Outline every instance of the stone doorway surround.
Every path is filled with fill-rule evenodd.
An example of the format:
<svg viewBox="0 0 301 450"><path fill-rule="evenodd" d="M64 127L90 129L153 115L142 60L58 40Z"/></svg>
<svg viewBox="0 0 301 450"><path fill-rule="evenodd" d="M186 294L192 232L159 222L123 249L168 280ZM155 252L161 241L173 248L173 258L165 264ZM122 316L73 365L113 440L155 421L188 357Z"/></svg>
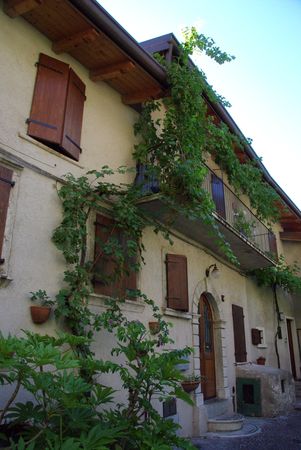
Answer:
<svg viewBox="0 0 301 450"><path fill-rule="evenodd" d="M193 370L196 375L200 373L199 328L199 303L202 294L205 294L211 307L213 315L213 329L215 352L216 382L216 397L215 401L227 400L231 403L230 396L230 392L228 380L227 367L228 366L226 348L226 321L222 312L220 296L211 284L210 286L206 279L199 281L194 291L192 302L192 331L193 359ZM194 435L207 429L207 411L200 385L194 393L194 398L195 404L193 418L194 423L193 425Z"/></svg>

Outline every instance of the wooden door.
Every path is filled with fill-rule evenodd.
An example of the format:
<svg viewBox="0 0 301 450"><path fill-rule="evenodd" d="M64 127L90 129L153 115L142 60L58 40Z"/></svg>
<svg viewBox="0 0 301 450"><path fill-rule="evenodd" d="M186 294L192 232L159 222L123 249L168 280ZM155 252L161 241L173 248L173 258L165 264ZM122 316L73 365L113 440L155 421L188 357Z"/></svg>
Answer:
<svg viewBox="0 0 301 450"><path fill-rule="evenodd" d="M290 357L291 365L291 369L294 379L296 379L296 369L294 353L294 348L293 344L292 331L291 324L292 320L287 319L287 324L288 340Z"/></svg>
<svg viewBox="0 0 301 450"><path fill-rule="evenodd" d="M202 383L202 390L205 400L216 396L215 364L214 344L213 333L213 319L211 307L205 295L203 293L200 300L199 334L200 340L200 354L201 374L206 378Z"/></svg>
<svg viewBox="0 0 301 450"><path fill-rule="evenodd" d="M212 198L215 204L217 213L224 218L226 218L225 203L224 192L224 188L223 181L218 177L214 174L213 175L212 173L211 178Z"/></svg>

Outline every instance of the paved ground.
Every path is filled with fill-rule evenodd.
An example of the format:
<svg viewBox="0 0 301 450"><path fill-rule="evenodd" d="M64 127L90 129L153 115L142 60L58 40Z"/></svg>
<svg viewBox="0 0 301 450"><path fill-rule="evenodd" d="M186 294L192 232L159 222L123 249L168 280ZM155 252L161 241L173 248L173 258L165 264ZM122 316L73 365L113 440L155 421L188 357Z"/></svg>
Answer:
<svg viewBox="0 0 301 450"><path fill-rule="evenodd" d="M204 450L237 450L241 449L248 450L301 450L301 411L293 411L287 415L269 419L255 418L247 419L245 429L253 432L251 435L242 437L241 436L223 437L214 437L212 433L203 438L198 438L193 440L194 445L198 448Z"/></svg>

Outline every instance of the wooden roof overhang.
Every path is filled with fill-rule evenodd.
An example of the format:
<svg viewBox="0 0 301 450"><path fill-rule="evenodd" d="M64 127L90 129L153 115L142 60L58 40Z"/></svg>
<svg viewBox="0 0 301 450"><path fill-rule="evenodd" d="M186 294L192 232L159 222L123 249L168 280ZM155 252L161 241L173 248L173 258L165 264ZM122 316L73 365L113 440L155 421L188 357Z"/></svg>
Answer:
<svg viewBox="0 0 301 450"><path fill-rule="evenodd" d="M69 54L89 70L90 78L94 81L104 81L121 94L124 103L130 105L139 104L149 99L162 97L167 84L165 71L161 65L149 54L94 0L4 0L4 11L12 18L21 16L28 22L51 40L53 51L58 54L65 52Z"/></svg>
<svg viewBox="0 0 301 450"><path fill-rule="evenodd" d="M121 94L122 99L125 104L136 106L147 100L164 96L168 90L165 70L150 54L159 51L169 59L179 54L179 43L172 33L139 44L94 0L4 0L4 11L12 18L21 16L52 41L53 49L57 54L68 53L89 70L90 78L94 81L104 81ZM280 222L283 228L283 232L280 236L285 239L301 240L301 212L270 175L256 154L251 145L246 143L243 153L241 149L235 149L238 157L242 163L248 158L255 161L262 171L265 180L276 190L283 202L280 208L281 216ZM240 137L246 142L243 134L224 106L217 102L213 103L206 97L210 111L226 124L233 133ZM284 233L299 233L293 235Z"/></svg>

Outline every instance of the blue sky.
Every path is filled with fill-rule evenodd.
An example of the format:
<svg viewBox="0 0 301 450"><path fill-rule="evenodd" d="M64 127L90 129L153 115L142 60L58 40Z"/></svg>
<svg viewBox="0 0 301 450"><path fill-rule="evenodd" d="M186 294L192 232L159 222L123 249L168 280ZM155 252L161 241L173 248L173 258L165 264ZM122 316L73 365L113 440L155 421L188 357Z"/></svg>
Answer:
<svg viewBox="0 0 301 450"><path fill-rule="evenodd" d="M236 56L235 60L220 66L204 57L198 58L197 62L207 75L208 80L219 94L223 95L233 106L228 110L245 136L253 139L253 147L275 180L297 205L301 210L301 60L300 56L301 36L301 0L151 0L99 0L103 6L138 42L172 32L182 41L181 30L185 27L195 26L202 33L213 38L222 49Z"/></svg>

